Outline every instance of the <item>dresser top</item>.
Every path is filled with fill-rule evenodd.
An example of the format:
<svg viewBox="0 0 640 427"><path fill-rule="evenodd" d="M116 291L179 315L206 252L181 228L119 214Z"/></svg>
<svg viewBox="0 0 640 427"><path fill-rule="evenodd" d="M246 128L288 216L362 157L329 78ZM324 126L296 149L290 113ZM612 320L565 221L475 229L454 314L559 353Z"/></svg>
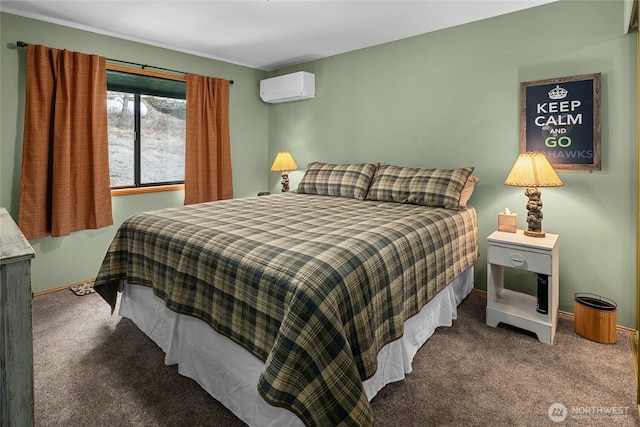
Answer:
<svg viewBox="0 0 640 427"><path fill-rule="evenodd" d="M14 221L5 208L0 208L0 263L5 264L10 262L19 261L23 259L29 259L35 257L35 252Z"/></svg>

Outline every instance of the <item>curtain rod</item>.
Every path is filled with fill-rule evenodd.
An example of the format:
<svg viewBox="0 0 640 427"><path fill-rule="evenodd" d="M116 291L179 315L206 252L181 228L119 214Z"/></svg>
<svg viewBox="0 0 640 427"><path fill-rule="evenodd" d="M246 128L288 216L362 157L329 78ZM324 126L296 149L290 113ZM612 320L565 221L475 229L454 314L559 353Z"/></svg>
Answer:
<svg viewBox="0 0 640 427"><path fill-rule="evenodd" d="M166 68L151 66L144 64L114 59L106 58L109 61L117 62L125 64L140 66L143 70L146 68L154 68L152 69L167 71L180 74L187 74L185 72ZM20 41L17 41L16 44L19 47L27 47L28 43ZM229 84L232 85L234 84L234 80L229 80Z"/></svg>

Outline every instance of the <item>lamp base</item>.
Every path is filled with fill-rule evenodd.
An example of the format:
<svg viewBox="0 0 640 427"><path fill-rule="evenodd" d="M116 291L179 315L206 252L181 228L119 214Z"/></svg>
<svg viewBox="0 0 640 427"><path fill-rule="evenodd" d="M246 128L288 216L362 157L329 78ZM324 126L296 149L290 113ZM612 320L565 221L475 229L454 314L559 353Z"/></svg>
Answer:
<svg viewBox="0 0 640 427"><path fill-rule="evenodd" d="M288 192L289 190L289 181L288 172L284 171L281 174L282 178L281 182L282 188L281 192Z"/></svg>
<svg viewBox="0 0 640 427"><path fill-rule="evenodd" d="M541 231L536 231L524 230L524 234L527 236L541 238L541 237L545 237L545 232Z"/></svg>
<svg viewBox="0 0 640 427"><path fill-rule="evenodd" d="M527 216L526 221L528 225L527 229L525 229L524 234L531 237L545 237L545 234L542 230L542 221L543 217L542 208L541 192L538 188L530 187L525 189L524 195L528 197L528 201L526 206L527 212Z"/></svg>

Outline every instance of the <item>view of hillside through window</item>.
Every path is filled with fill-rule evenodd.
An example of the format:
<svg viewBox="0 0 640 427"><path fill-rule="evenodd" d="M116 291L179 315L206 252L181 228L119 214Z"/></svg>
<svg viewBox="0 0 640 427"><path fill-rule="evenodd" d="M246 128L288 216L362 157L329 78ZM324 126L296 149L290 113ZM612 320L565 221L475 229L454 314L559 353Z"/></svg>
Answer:
<svg viewBox="0 0 640 427"><path fill-rule="evenodd" d="M138 98L140 102L140 181L139 185L184 182L185 130L186 100L142 95ZM134 106L137 98L132 94L120 92L107 91L110 175L111 174L111 187L120 187L135 186L135 133Z"/></svg>

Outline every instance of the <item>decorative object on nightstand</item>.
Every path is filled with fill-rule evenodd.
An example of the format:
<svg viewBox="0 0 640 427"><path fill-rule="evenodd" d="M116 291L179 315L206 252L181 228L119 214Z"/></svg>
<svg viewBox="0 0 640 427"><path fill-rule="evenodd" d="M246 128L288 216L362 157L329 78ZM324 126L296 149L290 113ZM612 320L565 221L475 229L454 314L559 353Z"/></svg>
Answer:
<svg viewBox="0 0 640 427"><path fill-rule="evenodd" d="M293 158L290 152L286 151L280 151L277 155L271 168L271 171L281 172L282 176L282 192L286 192L289 191L289 183L288 172L298 170L298 167Z"/></svg>
<svg viewBox="0 0 640 427"><path fill-rule="evenodd" d="M498 231L510 232L515 233L517 232L518 222L518 213L511 213L509 209L505 207L505 211L498 214Z"/></svg>
<svg viewBox="0 0 640 427"><path fill-rule="evenodd" d="M529 152L520 154L516 162L504 183L509 186L526 187L524 194L529 198L526 207L528 212L526 220L528 227L524 232L525 235L532 237L544 237L545 233L542 229L542 203L540 187L558 187L564 185L542 152Z"/></svg>

